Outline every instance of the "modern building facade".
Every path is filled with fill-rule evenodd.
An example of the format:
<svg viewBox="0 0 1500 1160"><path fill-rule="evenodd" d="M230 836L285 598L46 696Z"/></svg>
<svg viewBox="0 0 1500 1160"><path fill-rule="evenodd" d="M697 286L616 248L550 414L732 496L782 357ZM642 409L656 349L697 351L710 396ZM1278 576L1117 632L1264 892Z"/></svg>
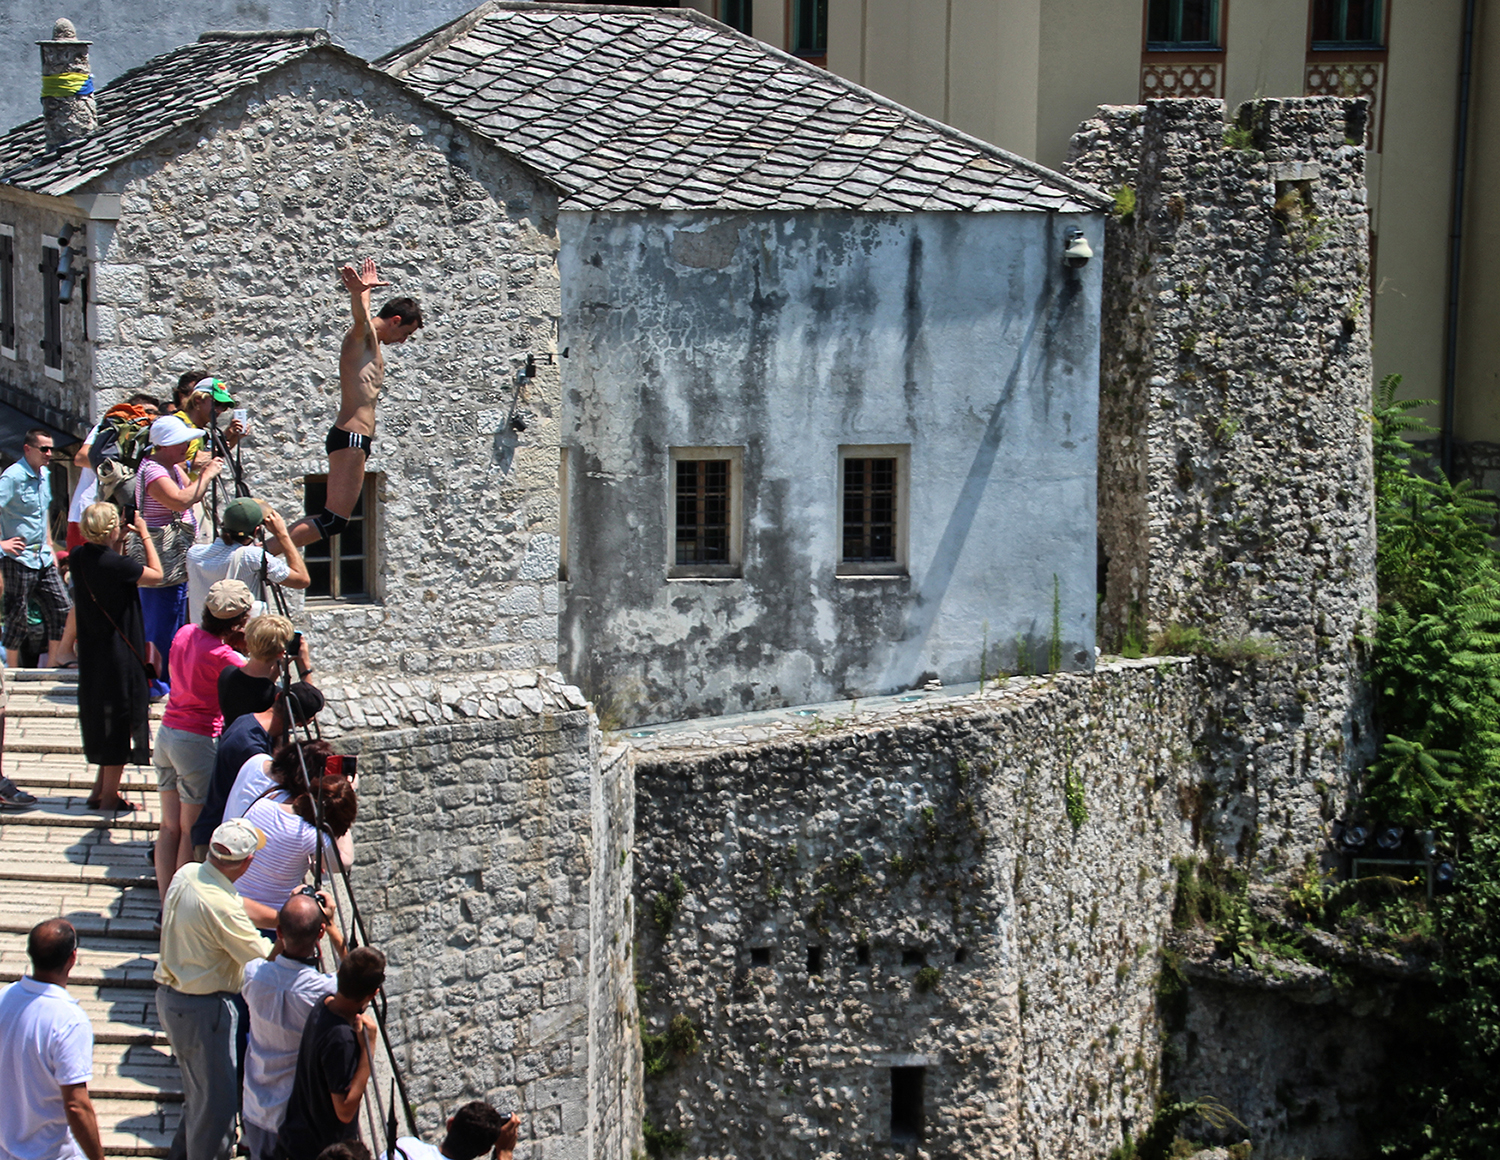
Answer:
<svg viewBox="0 0 1500 1160"><path fill-rule="evenodd" d="M833 71L942 121L1046 165L1062 166L1074 131L1101 104L1123 105L1166 96L1224 97L1229 111L1250 98L1316 95L1363 96L1372 103L1366 139L1371 230L1370 275L1376 378L1399 372L1407 395L1441 400L1451 378L1453 402L1428 416L1433 423L1451 423L1458 471L1500 485L1500 338L1492 321L1500 304L1500 219L1494 205L1500 166L1500 13L1471 0L797 0L682 0L781 48L823 61ZM1455 192L1462 189L1461 213L1455 218Z"/></svg>

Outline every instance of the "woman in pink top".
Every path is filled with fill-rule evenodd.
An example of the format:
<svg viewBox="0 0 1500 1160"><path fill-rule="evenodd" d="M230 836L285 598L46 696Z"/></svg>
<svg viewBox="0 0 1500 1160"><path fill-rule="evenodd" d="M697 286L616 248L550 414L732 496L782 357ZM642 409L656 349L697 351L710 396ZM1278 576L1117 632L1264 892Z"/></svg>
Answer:
<svg viewBox="0 0 1500 1160"><path fill-rule="evenodd" d="M205 434L174 414L160 417L151 425L151 452L139 462L134 494L136 504L149 528L165 527L181 512L188 525L197 528L191 508L205 496L211 482L223 468L223 460L215 458L206 463L196 481L190 482L183 462L193 441ZM146 640L155 645L161 654L163 669L153 687L154 697L166 693L170 684L170 644L185 618L187 606L186 578L180 583L164 586L142 587L140 591Z"/></svg>
<svg viewBox="0 0 1500 1160"><path fill-rule="evenodd" d="M192 854L191 830L204 803L215 762L217 739L224 725L217 694L218 676L225 667L244 664L244 657L226 641L233 634L241 640L253 600L249 587L239 580L221 580L210 587L204 605L203 624L182 626L171 643L171 658L175 679L157 734L154 761L160 791L161 817L154 857L160 893L164 896L175 872L187 862Z"/></svg>

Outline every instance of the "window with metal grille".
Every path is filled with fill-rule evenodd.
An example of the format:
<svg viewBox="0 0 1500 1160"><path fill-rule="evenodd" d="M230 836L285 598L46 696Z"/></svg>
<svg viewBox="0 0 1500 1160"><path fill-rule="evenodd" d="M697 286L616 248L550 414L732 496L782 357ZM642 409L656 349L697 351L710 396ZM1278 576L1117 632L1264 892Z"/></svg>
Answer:
<svg viewBox="0 0 1500 1160"><path fill-rule="evenodd" d="M62 350L62 338L61 303L59 295L59 274L60 248L54 245L48 246L44 245L42 249L42 262L39 268L43 276L43 336L41 343L44 355L44 366L60 371L63 365Z"/></svg>
<svg viewBox="0 0 1500 1160"><path fill-rule="evenodd" d="M16 339L16 320L13 227L0 225L0 346L10 352L10 357L15 357Z"/></svg>
<svg viewBox="0 0 1500 1160"><path fill-rule="evenodd" d="M850 458L844 460L843 544L842 557L845 561L872 562L893 562L895 558L895 509L897 486L897 461L893 458Z"/></svg>
<svg viewBox="0 0 1500 1160"><path fill-rule="evenodd" d="M718 11L718 19L723 23L747 35L752 34L752 16L753 0L719 0Z"/></svg>
<svg viewBox="0 0 1500 1160"><path fill-rule="evenodd" d="M828 0L790 0L792 38L792 51L795 55L817 59L819 64L826 58L828 41Z"/></svg>
<svg viewBox="0 0 1500 1160"><path fill-rule="evenodd" d="M675 561L677 565L721 565L729 563L731 462L727 460L680 460L676 461L676 542Z"/></svg>
<svg viewBox="0 0 1500 1160"><path fill-rule="evenodd" d="M1381 49L1381 10L1385 0L1312 0L1312 48L1317 49Z"/></svg>
<svg viewBox="0 0 1500 1160"><path fill-rule="evenodd" d="M1147 50L1217 50L1221 47L1219 31L1219 0L1148 0L1147 13Z"/></svg>
<svg viewBox="0 0 1500 1160"><path fill-rule="evenodd" d="M375 474L366 473L360 497L344 530L328 539L307 545L303 550L311 581L307 596L356 601L368 601L375 593L375 558L372 515L375 503ZM305 476L305 509L308 514L319 514L327 503L327 475Z"/></svg>

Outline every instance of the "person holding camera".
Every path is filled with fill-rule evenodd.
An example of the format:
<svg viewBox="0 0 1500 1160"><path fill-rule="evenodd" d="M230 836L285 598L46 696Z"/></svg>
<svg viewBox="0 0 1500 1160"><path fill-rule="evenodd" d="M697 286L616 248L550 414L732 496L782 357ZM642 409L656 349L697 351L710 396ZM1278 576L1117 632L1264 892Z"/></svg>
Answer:
<svg viewBox="0 0 1500 1160"><path fill-rule="evenodd" d="M145 765L151 758L149 724L150 695L145 642L138 585L158 582L162 576L160 562L142 516L137 512L132 530L144 546L145 564L122 553L127 532L120 518L120 509L112 503L96 502L83 509L79 523L85 543L70 553L76 596L79 704L90 708L78 717L86 759L100 768L86 804L88 808L127 812L136 807L118 794L125 763Z"/></svg>
<svg viewBox="0 0 1500 1160"><path fill-rule="evenodd" d="M155 858L159 885L163 892L177 870L192 859L191 830L206 799L223 723L218 701L218 677L225 666L242 664L245 658L235 650L234 643L243 644L242 630L248 618L251 601L249 589L237 580L225 580L215 584L208 594L201 623L183 625L172 641L170 657L176 676L157 734L154 762L162 811Z"/></svg>
<svg viewBox="0 0 1500 1160"><path fill-rule="evenodd" d="M414 1137L399 1137L396 1142L397 1154L383 1153L380 1160L433 1160L476 1160L488 1153L496 1160L512 1160L521 1121L517 1115L504 1116L488 1103L481 1101L471 1101L458 1109L447 1121L446 1131L442 1144L434 1146Z"/></svg>
<svg viewBox="0 0 1500 1160"><path fill-rule="evenodd" d="M290 619L276 614L264 614L251 620L245 630L247 660L243 666L227 666L219 675L219 699L226 730L243 715L267 711L275 702L284 665L294 662L303 681L313 672L306 638L294 629Z"/></svg>
<svg viewBox="0 0 1500 1160"><path fill-rule="evenodd" d="M357 814L357 798L349 781L340 774L321 774L321 764L309 768L310 785L288 801L271 800L286 796L279 786L271 785L245 809L243 817L266 835L266 843L248 874L236 884L247 914L263 932L273 928L279 906L296 891L316 860L322 858L322 873L332 874L331 843L342 845L335 855L346 866L352 853L352 843L344 844Z"/></svg>
<svg viewBox="0 0 1500 1160"><path fill-rule="evenodd" d="M284 949L279 957L247 963L241 993L249 1012L250 1029L245 1059L242 1106L243 1140L252 1160L271 1160L291 1090L302 1034L313 1011L338 989L335 974L320 971L317 956L322 934L328 934L337 964L345 955L344 939L333 921L327 897L304 887L283 903L276 917L276 931Z"/></svg>
<svg viewBox="0 0 1500 1160"><path fill-rule="evenodd" d="M151 426L151 451L141 460L136 473L135 502L149 528L159 531L164 582L141 590L146 639L159 651L163 662L152 692L165 696L171 685L170 649L177 630L184 624L187 606L186 551L196 537L197 521L192 509L206 495L210 483L224 468L224 460L213 457L191 482L183 465L193 441L204 437L204 431L192 427L176 414L158 418Z"/></svg>
<svg viewBox="0 0 1500 1160"><path fill-rule="evenodd" d="M306 1023L299 1047L292 1088L275 1153L277 1160L315 1160L327 1145L359 1138L358 1111L372 1072L372 1058L379 1027L367 1008L383 984L387 957L379 951L367 946L350 950L338 968L336 993L322 1000Z"/></svg>
<svg viewBox="0 0 1500 1160"><path fill-rule="evenodd" d="M221 537L211 543L196 545L187 551L189 622L196 622L201 615L202 604L210 587L221 579L238 579L250 588L255 605L251 616L259 616L266 610L262 576L271 583L294 589L306 589L310 583L309 573L300 553L292 542L282 517L268 505L249 497L239 497L226 505L220 520ZM262 528L269 531L275 543L264 548L255 540Z"/></svg>

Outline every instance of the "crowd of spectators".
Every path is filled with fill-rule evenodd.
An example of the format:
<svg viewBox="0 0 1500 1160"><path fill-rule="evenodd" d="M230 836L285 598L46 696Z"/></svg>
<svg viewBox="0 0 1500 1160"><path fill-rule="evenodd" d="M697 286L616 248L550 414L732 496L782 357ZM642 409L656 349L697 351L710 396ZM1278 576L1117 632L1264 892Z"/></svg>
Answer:
<svg viewBox="0 0 1500 1160"><path fill-rule="evenodd" d="M56 547L49 525L53 436L41 427L26 434L19 461L0 475L0 574L7 664L18 664L32 605L40 611L48 666L77 667L83 753L98 770L85 807L121 813L138 808L120 792L125 765L154 767L160 802L159 829L151 856L162 903L156 1008L182 1075L182 1117L170 1154L174 1160L229 1160L239 1150L258 1160L372 1160L359 1138L359 1113L378 1039L369 1004L384 982L385 957L370 946L347 948L327 892L314 888L352 864L358 785L310 727L323 705L305 638L267 604L275 586L306 588L309 574L280 514L256 499L238 496L215 513L210 489L246 428L239 417L221 434L213 420L234 403L224 384L201 370L185 375L168 413L149 395L128 400L150 438L129 481L88 456L102 421L73 462L83 470L68 511L66 549ZM79 952L77 933L64 918L39 922L27 940L32 972L0 992L0 1160L103 1160L103 1142L91 1099L93 1030L67 986ZM397 1146L410 1160L471 1160L487 1152L508 1160L519 1121L473 1103L456 1112L440 1150L405 1138ZM0 809L33 809L37 800L0 772ZM166 700L153 743L149 706Z"/></svg>

